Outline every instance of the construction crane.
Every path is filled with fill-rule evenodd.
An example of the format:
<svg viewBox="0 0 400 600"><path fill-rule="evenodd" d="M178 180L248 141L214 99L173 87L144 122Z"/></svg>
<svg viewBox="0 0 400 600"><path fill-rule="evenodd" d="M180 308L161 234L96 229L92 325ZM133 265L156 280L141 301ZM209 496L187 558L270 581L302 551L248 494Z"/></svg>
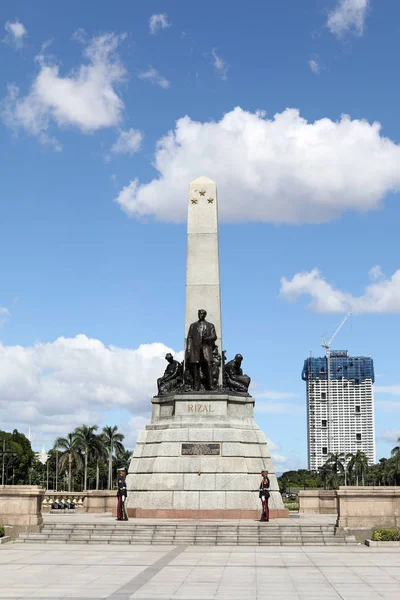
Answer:
<svg viewBox="0 0 400 600"><path fill-rule="evenodd" d="M327 425L328 429L327 450L327 454L329 455L331 451L331 385L331 366L330 362L331 356L331 344L333 340L341 329L349 317L353 313L349 312L342 321L336 330L328 341L322 335L322 347L326 349L327 369Z"/></svg>

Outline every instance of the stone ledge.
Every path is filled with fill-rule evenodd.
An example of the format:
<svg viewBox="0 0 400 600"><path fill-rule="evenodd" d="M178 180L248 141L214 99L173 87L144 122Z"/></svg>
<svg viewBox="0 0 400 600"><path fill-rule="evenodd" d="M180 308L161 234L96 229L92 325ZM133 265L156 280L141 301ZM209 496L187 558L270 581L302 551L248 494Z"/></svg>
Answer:
<svg viewBox="0 0 400 600"><path fill-rule="evenodd" d="M201 510L153 509L137 509L127 508L129 518L135 518L178 519L239 519L260 520L261 510L220 509L210 510L205 509ZM270 519L285 518L289 518L289 511L286 509L270 509ZM116 516L116 510L113 510L113 516Z"/></svg>
<svg viewBox="0 0 400 600"><path fill-rule="evenodd" d="M7 536L2 536L4 537L0 538L0 545L3 544L4 544L11 541L11 537Z"/></svg>
<svg viewBox="0 0 400 600"><path fill-rule="evenodd" d="M386 547L388 548L393 547L400 548L400 541L375 541L368 539L365 540L365 545L371 547Z"/></svg>

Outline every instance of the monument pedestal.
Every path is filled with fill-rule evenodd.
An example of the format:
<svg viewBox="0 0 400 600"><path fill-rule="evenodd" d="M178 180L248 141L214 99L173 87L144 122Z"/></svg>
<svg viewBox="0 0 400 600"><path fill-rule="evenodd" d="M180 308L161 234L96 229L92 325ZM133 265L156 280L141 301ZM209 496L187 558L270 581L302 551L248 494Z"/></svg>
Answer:
<svg viewBox="0 0 400 600"><path fill-rule="evenodd" d="M193 393L152 398L152 416L150 424L139 434L127 477L128 498L127 503L128 516L146 518L259 519L261 514L261 503L258 492L262 470L268 470L270 482L270 518L288 517L290 513L284 508L265 435L254 422L254 399L250 396L214 393Z"/></svg>

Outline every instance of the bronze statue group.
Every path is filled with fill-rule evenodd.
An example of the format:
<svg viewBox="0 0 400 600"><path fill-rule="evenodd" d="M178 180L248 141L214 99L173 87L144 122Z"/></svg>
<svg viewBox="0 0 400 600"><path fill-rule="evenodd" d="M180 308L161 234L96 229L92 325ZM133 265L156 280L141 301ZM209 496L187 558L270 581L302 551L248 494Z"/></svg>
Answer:
<svg viewBox="0 0 400 600"><path fill-rule="evenodd" d="M174 359L170 352L165 357L168 364L162 377L157 380L158 395L163 395L205 391L230 392L237 394L247 395L251 380L249 376L243 373L241 366L243 358L242 354L236 354L232 361L226 362L224 350L221 355L216 343L217 337L214 324L206 321L207 312L202 308L198 312L198 320L190 325L188 332L185 353L185 359L182 363ZM220 383L220 374L221 364L223 369L222 378L222 383Z"/></svg>
<svg viewBox="0 0 400 600"><path fill-rule="evenodd" d="M249 376L244 374L241 368L243 357L237 353L232 361L225 363L225 351L220 354L216 343L217 337L214 324L206 321L207 312L202 308L198 312L198 321L190 325L188 333L185 354L185 361L181 363L175 360L170 352L165 357L168 364L162 377L157 380L158 395L178 394L193 391L198 392L202 390L210 391L229 392L247 395L251 380ZM117 496L118 500L117 511L117 520L128 520L125 503L127 497L126 476L125 469L119 469ZM270 494L269 490L270 484L267 471L261 471L262 479L259 490L259 495L262 505L262 512L261 521L269 521L269 512L268 503ZM220 385L220 373L221 363L223 368L222 385Z"/></svg>

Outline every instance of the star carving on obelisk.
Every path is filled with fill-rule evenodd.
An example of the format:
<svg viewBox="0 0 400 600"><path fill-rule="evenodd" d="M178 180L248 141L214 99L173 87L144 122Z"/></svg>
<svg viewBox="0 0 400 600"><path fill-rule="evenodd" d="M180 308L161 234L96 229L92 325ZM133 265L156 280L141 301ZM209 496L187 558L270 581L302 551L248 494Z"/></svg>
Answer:
<svg viewBox="0 0 400 600"><path fill-rule="evenodd" d="M203 191L199 191L200 196L205 196L206 192L204 189Z"/></svg>
<svg viewBox="0 0 400 600"><path fill-rule="evenodd" d="M198 202L198 200L194 198L192 199L191 200L192 205L193 204L197 204Z"/></svg>
<svg viewBox="0 0 400 600"><path fill-rule="evenodd" d="M209 204L212 204L214 200L213 198L208 198L207 201Z"/></svg>

